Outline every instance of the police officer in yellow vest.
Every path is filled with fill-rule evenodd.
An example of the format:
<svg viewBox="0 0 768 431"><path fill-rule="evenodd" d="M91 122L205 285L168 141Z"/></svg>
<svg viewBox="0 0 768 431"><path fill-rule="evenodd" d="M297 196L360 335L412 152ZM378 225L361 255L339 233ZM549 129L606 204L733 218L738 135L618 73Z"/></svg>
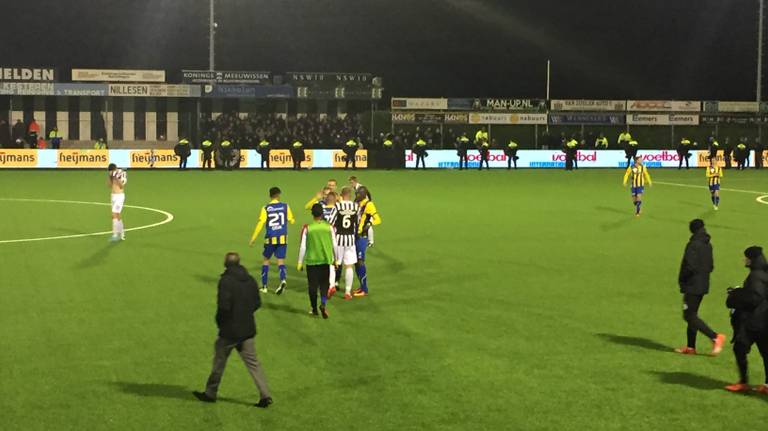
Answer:
<svg viewBox="0 0 768 431"><path fill-rule="evenodd" d="M716 137L712 136L710 138L709 153L708 158L709 160L716 159L720 150L720 145Z"/></svg>
<svg viewBox="0 0 768 431"><path fill-rule="evenodd" d="M487 137L489 135L485 131L482 137L478 142L478 149L480 157L479 170L482 170L483 164L484 162L486 166L486 169L490 170L489 164L491 145Z"/></svg>
<svg viewBox="0 0 768 431"><path fill-rule="evenodd" d="M187 169L187 160L191 153L189 142L186 138L182 138L179 142L174 148L175 155L179 158L179 169Z"/></svg>
<svg viewBox="0 0 768 431"><path fill-rule="evenodd" d="M203 169L212 169L213 142L209 139L205 139L201 144L202 155L203 157L203 161L202 165Z"/></svg>
<svg viewBox="0 0 768 431"><path fill-rule="evenodd" d="M261 163L260 165L261 169L264 169L266 164L266 169L270 170L270 159L271 145L269 141L268 141L266 137L262 137L258 145L257 150L261 157Z"/></svg>
<svg viewBox="0 0 768 431"><path fill-rule="evenodd" d="M476 132L475 137L475 145L479 147L481 146L482 142L483 141L488 142L489 140L489 134L485 129L484 127L482 128Z"/></svg>
<svg viewBox="0 0 768 431"><path fill-rule="evenodd" d="M228 139L224 139L220 144L219 152L220 154L221 166L225 169L230 170L233 166L233 148L232 143Z"/></svg>
<svg viewBox="0 0 768 431"><path fill-rule="evenodd" d="M575 137L573 137L566 142L564 150L565 154L565 171L572 171L574 168L574 161L578 151L578 142Z"/></svg>
<svg viewBox="0 0 768 431"><path fill-rule="evenodd" d="M463 132L457 140L456 147L457 145L457 154L459 158L459 169L462 170L466 167L468 170L468 152L470 148L470 140L467 136L467 132Z"/></svg>
<svg viewBox="0 0 768 431"><path fill-rule="evenodd" d="M94 149L99 150L105 150L107 149L107 145L103 138L99 138L95 143L94 145Z"/></svg>
<svg viewBox="0 0 768 431"><path fill-rule="evenodd" d="M596 149L608 149L609 145L609 141L608 140L604 135L603 133L600 133L598 137L595 142L595 145L594 145Z"/></svg>
<svg viewBox="0 0 768 431"><path fill-rule="evenodd" d="M745 139L742 139L736 147L735 155L737 162L737 169L742 170L748 167L748 162L749 152L750 152L745 142Z"/></svg>
<svg viewBox="0 0 768 431"><path fill-rule="evenodd" d="M622 148L626 148L626 147L632 139L632 136L628 130L625 130L625 131L619 134L617 142L619 147Z"/></svg>
<svg viewBox="0 0 768 431"><path fill-rule="evenodd" d="M355 137L351 137L346 143L343 150L345 154L345 170L349 168L350 162L354 171L356 169L356 154L359 148L359 144L357 142L354 138Z"/></svg>
<svg viewBox="0 0 768 431"><path fill-rule="evenodd" d="M627 159L627 166L631 166L632 162L638 153L639 146L639 142L633 138L627 143L625 151L625 155Z"/></svg>
<svg viewBox="0 0 768 431"><path fill-rule="evenodd" d="M395 162L395 147L392 134L387 134L382 142L382 164L387 170L391 170L394 166Z"/></svg>
<svg viewBox="0 0 768 431"><path fill-rule="evenodd" d="M293 170L301 170L301 164L305 159L305 155L304 146L302 142L297 138L292 144L290 152L293 164Z"/></svg>
<svg viewBox="0 0 768 431"><path fill-rule="evenodd" d="M419 166L419 161L421 161L423 169L426 169L425 160L427 153L427 142L421 137L417 135L417 140L412 148L412 152L416 155L416 170Z"/></svg>
<svg viewBox="0 0 768 431"><path fill-rule="evenodd" d="M682 169L682 165L685 161L686 169L689 169L689 159L691 156L690 151L691 145L691 141L687 137L683 137L680 142L677 148L677 152L679 159L679 163L678 170Z"/></svg>
<svg viewBox="0 0 768 431"><path fill-rule="evenodd" d="M511 169L511 166L514 162L514 168L517 169L517 160L520 158L517 156L518 148L518 144L514 140L510 140L506 147L504 148L504 152L507 158L508 166L508 170Z"/></svg>
<svg viewBox="0 0 768 431"><path fill-rule="evenodd" d="M49 136L48 137L50 141L51 147L53 149L59 149L60 147L61 142L62 138L58 131L57 127L55 125L52 130L49 132Z"/></svg>

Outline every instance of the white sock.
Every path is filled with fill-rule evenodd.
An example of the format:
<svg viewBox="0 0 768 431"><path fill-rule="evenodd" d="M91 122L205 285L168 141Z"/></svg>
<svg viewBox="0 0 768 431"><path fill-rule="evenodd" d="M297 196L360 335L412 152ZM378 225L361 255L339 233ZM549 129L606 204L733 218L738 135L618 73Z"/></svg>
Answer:
<svg viewBox="0 0 768 431"><path fill-rule="evenodd" d="M113 236L118 236L119 232L119 222L117 219L113 219L112 222L112 232Z"/></svg>
<svg viewBox="0 0 768 431"><path fill-rule="evenodd" d="M118 223L118 230L120 235L123 236L124 236L124 225L122 220L119 220Z"/></svg>
<svg viewBox="0 0 768 431"><path fill-rule="evenodd" d="M354 277L354 272L352 267L350 266L345 268L345 293L350 294L351 294Z"/></svg>
<svg viewBox="0 0 768 431"><path fill-rule="evenodd" d="M333 287L336 283L336 272L335 265L330 265L330 269L329 286Z"/></svg>

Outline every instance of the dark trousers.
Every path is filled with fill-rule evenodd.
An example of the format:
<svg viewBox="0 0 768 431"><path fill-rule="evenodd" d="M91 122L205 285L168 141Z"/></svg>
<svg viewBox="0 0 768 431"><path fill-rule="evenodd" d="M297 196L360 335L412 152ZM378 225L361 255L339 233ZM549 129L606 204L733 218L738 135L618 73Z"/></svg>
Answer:
<svg viewBox="0 0 768 431"><path fill-rule="evenodd" d="M301 168L301 161L294 159L293 162L293 170L300 170Z"/></svg>
<svg viewBox="0 0 768 431"><path fill-rule="evenodd" d="M747 358L753 344L757 344L758 349L763 360L765 381L768 385L768 333L759 333L751 331L744 330L734 338L734 342L733 349L739 371L740 383L748 383L748 360Z"/></svg>
<svg viewBox="0 0 768 431"><path fill-rule="evenodd" d="M260 364L256 355L253 337L239 342L218 337L214 345L214 356L212 370L207 382L205 392L211 398L217 398L218 388L224 372L228 358L232 350L236 349L258 389L262 400L271 397L267 382Z"/></svg>
<svg viewBox="0 0 768 431"><path fill-rule="evenodd" d="M686 169L689 169L689 160L690 154L684 153L678 153L679 159L679 164L678 169L682 168L683 163L685 163Z"/></svg>
<svg viewBox="0 0 768 431"><path fill-rule="evenodd" d="M578 169L578 151L576 151L572 157L573 163L573 167L574 169Z"/></svg>
<svg viewBox="0 0 768 431"><path fill-rule="evenodd" d="M462 151L458 152L459 160L459 166L460 170L463 170L464 168L468 168L467 152L460 152Z"/></svg>
<svg viewBox="0 0 768 431"><path fill-rule="evenodd" d="M570 171L573 170L573 158L570 154L566 154L565 163L565 169L566 171Z"/></svg>
<svg viewBox="0 0 768 431"><path fill-rule="evenodd" d="M687 330L687 346L695 349L697 333L701 332L711 340L715 339L717 335L698 315L698 311L704 295L684 294L683 297L683 319L688 323Z"/></svg>
<svg viewBox="0 0 768 431"><path fill-rule="evenodd" d="M212 169L212 158L210 157L203 159L203 169Z"/></svg>
<svg viewBox="0 0 768 431"><path fill-rule="evenodd" d="M330 265L307 265L306 269L308 284L308 291L310 303L312 311L317 312L318 308L317 303L318 291L321 297L326 298L329 291Z"/></svg>
<svg viewBox="0 0 768 431"><path fill-rule="evenodd" d="M518 157L514 154L508 156L508 169L511 169L512 165L513 164L514 164L514 168L517 169L517 163Z"/></svg>
<svg viewBox="0 0 768 431"><path fill-rule="evenodd" d="M186 169L187 167L187 163L188 157L180 157L179 164L179 169Z"/></svg>
<svg viewBox="0 0 768 431"><path fill-rule="evenodd" d="M351 154L353 155L346 155L345 158L345 169L349 169L348 168L350 164L351 163L353 170L356 170L356 159L355 154Z"/></svg>
<svg viewBox="0 0 768 431"><path fill-rule="evenodd" d="M489 154L486 152L481 151L480 154L480 159L479 170L482 170L483 166L484 162L486 166L486 169L490 170L489 163Z"/></svg>
<svg viewBox="0 0 768 431"><path fill-rule="evenodd" d="M426 169L425 162L425 154L421 153L423 154L417 154L416 163L416 169L418 169L419 165L419 161L421 161L422 165L423 168Z"/></svg>
<svg viewBox="0 0 768 431"><path fill-rule="evenodd" d="M265 166L266 164L266 169L270 169L270 165L269 152L264 153L261 154L261 168L263 169Z"/></svg>

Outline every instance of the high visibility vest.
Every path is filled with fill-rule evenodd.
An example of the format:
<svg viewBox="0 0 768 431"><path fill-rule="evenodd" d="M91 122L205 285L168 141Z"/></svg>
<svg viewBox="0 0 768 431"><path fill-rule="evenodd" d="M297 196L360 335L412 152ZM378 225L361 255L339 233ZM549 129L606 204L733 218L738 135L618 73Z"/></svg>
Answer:
<svg viewBox="0 0 768 431"><path fill-rule="evenodd" d="M460 142L464 143L468 143L470 141L468 137L464 136L463 135L460 139Z"/></svg>
<svg viewBox="0 0 768 431"><path fill-rule="evenodd" d="M622 133L619 135L618 142L630 142L632 141L632 137L630 133L628 132L624 133Z"/></svg>
<svg viewBox="0 0 768 431"><path fill-rule="evenodd" d="M737 147L739 150L743 150L746 149L746 145L742 143L741 143L737 145Z"/></svg>
<svg viewBox="0 0 768 431"><path fill-rule="evenodd" d="M682 139L684 140L681 140L681 144L685 146L689 145L691 144L690 140L686 139Z"/></svg>
<svg viewBox="0 0 768 431"><path fill-rule="evenodd" d="M229 140L225 140L221 142L221 146L224 147L228 147L232 144L231 143Z"/></svg>
<svg viewBox="0 0 768 431"><path fill-rule="evenodd" d="M207 148L212 146L213 144L210 140L206 140L202 142L202 147Z"/></svg>
<svg viewBox="0 0 768 431"><path fill-rule="evenodd" d="M426 146L427 144L423 139L419 139L416 143L417 146Z"/></svg>
<svg viewBox="0 0 768 431"><path fill-rule="evenodd" d="M629 141L629 145L632 146L638 146L638 141L634 140L630 140L632 141Z"/></svg>
<svg viewBox="0 0 768 431"><path fill-rule="evenodd" d="M270 145L270 143L266 140L261 140L259 144L260 147L266 147Z"/></svg>
<svg viewBox="0 0 768 431"><path fill-rule="evenodd" d="M509 148L514 149L518 147L518 144L516 142L512 141L510 141L508 145Z"/></svg>
<svg viewBox="0 0 768 431"><path fill-rule="evenodd" d="M604 147L608 147L608 139L604 137L602 137L597 139L597 145L600 146Z"/></svg>
<svg viewBox="0 0 768 431"><path fill-rule="evenodd" d="M383 146L386 147L390 147L394 144L393 143L391 140L387 139L385 141L384 139Z"/></svg>
<svg viewBox="0 0 768 431"><path fill-rule="evenodd" d="M300 148L304 145L299 141L295 141L293 144L293 147L296 148Z"/></svg>
<svg viewBox="0 0 768 431"><path fill-rule="evenodd" d="M190 142L186 139L183 139L179 141L179 144L184 145L188 145L189 143Z"/></svg>
<svg viewBox="0 0 768 431"><path fill-rule="evenodd" d="M569 148L573 148L577 146L578 144L578 142L574 139L572 139L566 143L566 146Z"/></svg>
<svg viewBox="0 0 768 431"><path fill-rule="evenodd" d="M49 139L53 139L58 138L58 132L55 130L51 130L49 134Z"/></svg>

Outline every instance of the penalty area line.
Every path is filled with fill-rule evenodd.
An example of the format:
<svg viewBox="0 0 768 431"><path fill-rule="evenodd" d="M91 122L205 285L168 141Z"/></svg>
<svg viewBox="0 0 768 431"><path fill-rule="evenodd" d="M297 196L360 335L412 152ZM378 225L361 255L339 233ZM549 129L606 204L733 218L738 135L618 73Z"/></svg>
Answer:
<svg viewBox="0 0 768 431"><path fill-rule="evenodd" d="M0 244L30 242L79 238L112 234L112 230L99 232L56 236L18 239L10 240L0 240ZM163 210L141 206L129 205L124 205L124 208L131 208L160 214L165 217L162 221L150 224L125 229L126 232L148 229L160 226L169 223L174 220L174 215L169 212ZM17 202L59 203L68 204L94 205L101 206L111 206L111 203L65 200L43 199L13 198L0 198L0 201Z"/></svg>

